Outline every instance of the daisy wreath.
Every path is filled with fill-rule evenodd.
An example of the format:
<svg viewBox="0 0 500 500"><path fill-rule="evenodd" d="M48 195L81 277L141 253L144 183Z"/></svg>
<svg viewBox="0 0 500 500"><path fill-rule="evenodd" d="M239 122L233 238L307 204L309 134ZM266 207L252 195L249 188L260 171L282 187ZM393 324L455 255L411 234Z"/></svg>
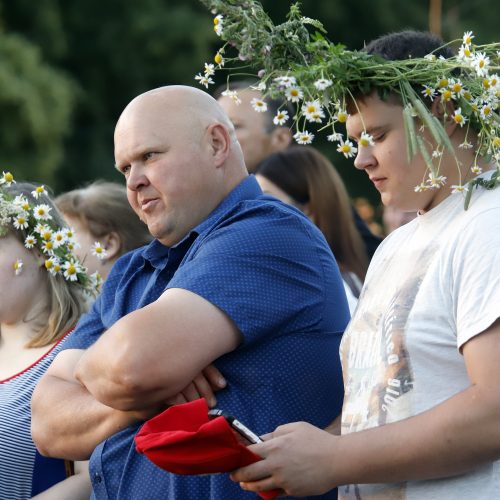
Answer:
<svg viewBox="0 0 500 500"><path fill-rule="evenodd" d="M28 249L36 249L45 259L44 265L47 271L53 276L63 276L67 281L74 282L82 287L87 294L94 296L98 293L103 280L97 272L91 275L88 274L86 269L73 252L78 244L73 229L59 226L50 213L52 209L49 205L43 202L43 197L48 194L44 186L38 186L30 193L34 200L41 200L39 204L34 204L24 195L13 196L6 188L16 183L13 176L10 172L3 172L0 178L0 237L5 236L9 230L24 231L24 246ZM95 242L91 252L100 259L106 258L106 252L99 242ZM22 271L23 264L21 259L17 258L13 264L14 275L19 275Z"/></svg>
<svg viewBox="0 0 500 500"><path fill-rule="evenodd" d="M490 178L478 177L466 184L451 187L453 191L467 192L465 202L466 209L474 187L494 188L500 181L500 76L496 73L500 68L500 43L473 45L473 32L466 32L462 38L449 43L461 42L458 55L445 59L431 53L422 58L399 60L388 60L360 51L346 50L343 45L331 43L325 36L325 31L320 21L302 16L298 3L292 4L286 22L275 26L257 0L200 0L214 15L214 31L225 43L217 52L212 63L205 63L205 70L194 78L207 88L213 83L212 76L226 65L238 67L241 75L256 72L260 82L254 88L262 92L263 99L253 99L252 104L257 113L267 111L266 97L285 100L295 103L295 116L289 117L287 111L279 110L273 120L282 126L291 117L295 141L301 144L311 144L316 134L309 129L314 125L318 132L327 131L327 140L337 143L337 150L349 158L356 154L358 148L338 129L348 120L347 103L354 95L367 94L376 89L382 99L392 93L399 94L402 101L409 162L416 153L421 153L428 167L421 184L415 187L416 191L439 188L445 184L446 179L439 175L440 160L445 149L457 156L442 124L429 110L424 101L440 97L443 103L453 102L453 120L460 126L476 132L478 138L475 146L467 139L461 144L462 148L475 148L475 157L483 156L488 162L495 162L496 166ZM357 147L366 147L373 143L373 138L364 131L359 141ZM430 149L422 134L424 129L429 130L435 142L434 150ZM237 92L230 89L222 93L239 103ZM482 171L475 162L470 167L471 174L477 175ZM227 53L234 50L237 54L231 58ZM451 118L445 112L443 120Z"/></svg>

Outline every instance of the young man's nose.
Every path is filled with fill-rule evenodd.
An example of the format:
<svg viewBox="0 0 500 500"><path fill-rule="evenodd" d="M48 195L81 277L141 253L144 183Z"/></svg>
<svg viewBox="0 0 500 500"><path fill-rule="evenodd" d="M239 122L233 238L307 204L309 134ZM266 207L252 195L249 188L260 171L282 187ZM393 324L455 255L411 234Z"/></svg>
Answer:
<svg viewBox="0 0 500 500"><path fill-rule="evenodd" d="M376 162L375 158L372 153L372 146L358 146L357 154L354 161L354 166L361 171L374 166Z"/></svg>
<svg viewBox="0 0 500 500"><path fill-rule="evenodd" d="M140 167L131 165L130 169L129 174L127 178L127 187L134 191L140 188L140 187L148 184L148 180L142 169Z"/></svg>

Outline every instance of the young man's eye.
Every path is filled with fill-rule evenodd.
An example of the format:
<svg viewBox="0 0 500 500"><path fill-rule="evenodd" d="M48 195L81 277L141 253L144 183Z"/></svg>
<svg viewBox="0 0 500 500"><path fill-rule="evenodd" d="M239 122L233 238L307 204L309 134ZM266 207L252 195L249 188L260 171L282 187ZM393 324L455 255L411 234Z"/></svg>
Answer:
<svg viewBox="0 0 500 500"><path fill-rule="evenodd" d="M153 158L156 153L154 152L146 152L143 157L144 161L147 161Z"/></svg>
<svg viewBox="0 0 500 500"><path fill-rule="evenodd" d="M130 170L130 165L126 165L124 166L119 168L120 172L124 175L126 175Z"/></svg>
<svg viewBox="0 0 500 500"><path fill-rule="evenodd" d="M386 133L384 132L382 133L380 133L373 136L373 140L377 142L379 142L385 139L386 135Z"/></svg>

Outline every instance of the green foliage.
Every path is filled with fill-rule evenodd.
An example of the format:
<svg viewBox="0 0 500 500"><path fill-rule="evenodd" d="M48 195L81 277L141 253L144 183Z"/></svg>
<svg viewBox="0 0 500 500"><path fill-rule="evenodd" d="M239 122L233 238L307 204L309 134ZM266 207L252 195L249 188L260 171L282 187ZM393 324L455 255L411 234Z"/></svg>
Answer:
<svg viewBox="0 0 500 500"><path fill-rule="evenodd" d="M54 180L54 171L63 156L63 139L67 133L76 86L59 71L42 61L40 51L19 35L0 33L0 127L2 131L0 138L0 164L15 171L19 178L28 178L33 176L33 171L37 172L37 176L47 182Z"/></svg>

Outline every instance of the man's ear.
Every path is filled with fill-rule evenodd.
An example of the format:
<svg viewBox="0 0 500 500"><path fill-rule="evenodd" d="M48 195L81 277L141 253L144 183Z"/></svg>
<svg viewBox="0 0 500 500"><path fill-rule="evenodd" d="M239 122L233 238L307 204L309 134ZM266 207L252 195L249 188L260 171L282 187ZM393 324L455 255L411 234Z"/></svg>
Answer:
<svg viewBox="0 0 500 500"><path fill-rule="evenodd" d="M451 136L457 127L459 125L454 121L453 117L455 113L455 106L451 100L444 102L440 95L432 102L431 111L434 116L442 123L448 136Z"/></svg>
<svg viewBox="0 0 500 500"><path fill-rule="evenodd" d="M292 135L290 130L286 127L276 127L271 133L271 146L272 152L278 152L288 148L292 141Z"/></svg>
<svg viewBox="0 0 500 500"><path fill-rule="evenodd" d="M231 139L227 129L222 123L212 123L207 130L207 136L212 154L217 167L222 166L229 155L231 144Z"/></svg>

